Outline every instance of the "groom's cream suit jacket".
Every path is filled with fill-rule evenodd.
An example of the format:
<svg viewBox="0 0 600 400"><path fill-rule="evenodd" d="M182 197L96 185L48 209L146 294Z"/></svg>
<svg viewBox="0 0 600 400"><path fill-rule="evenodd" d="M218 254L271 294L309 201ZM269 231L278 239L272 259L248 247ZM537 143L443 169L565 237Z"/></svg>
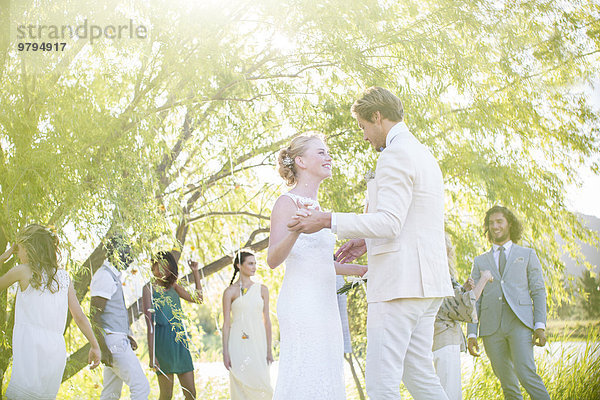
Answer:
<svg viewBox="0 0 600 400"><path fill-rule="evenodd" d="M379 302L402 298L421 298L453 296L445 246L443 177L436 160L429 150L412 135L404 122L399 122L388 133L385 147L378 160L374 178L367 182L368 208L366 214L335 213L333 230L339 238L366 238L368 265L367 302Z"/></svg>

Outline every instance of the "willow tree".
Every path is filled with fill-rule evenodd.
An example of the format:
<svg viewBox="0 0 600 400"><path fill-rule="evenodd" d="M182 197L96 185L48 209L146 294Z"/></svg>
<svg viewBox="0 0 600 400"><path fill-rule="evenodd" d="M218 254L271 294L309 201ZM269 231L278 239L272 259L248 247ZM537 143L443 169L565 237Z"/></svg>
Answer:
<svg viewBox="0 0 600 400"><path fill-rule="evenodd" d="M10 28L1 41L0 90L0 182L2 202L0 248L5 248L19 228L32 221L53 224L59 231L80 299L86 296L91 275L104 259L101 241L114 230L126 231L134 238L139 254L174 245L181 253L202 252L206 275L221 270L239 245L265 249L269 208L280 189L270 178L276 152L295 134L318 129L328 136L336 166L335 176L322 187L323 205L339 211L360 211L363 200L363 173L374 166L375 155L363 144L348 109L361 90L372 85L386 86L403 98L408 127L436 154L445 175L448 225L459 251L459 271L464 276L484 244L479 225L484 209L499 202L515 210L526 222L526 240L541 253L554 302L564 297L559 251L553 239L558 233L575 252L574 237L593 240L565 206L565 185L577 179L575 172L583 162L598 155L598 117L580 90L598 76L599 10L593 2L457 2L307 1L151 2L133 1L125 5L113 0L97 4L74 1L3 2L3 19ZM20 40L15 33L17 25L78 25L84 22L104 27L130 23L146 28L145 38L66 38L65 50L26 54L16 50ZM10 313L0 315L4 335L0 369L4 372L9 360ZM360 331L363 315L359 312L353 320ZM90 253L81 256L82 245Z"/></svg>

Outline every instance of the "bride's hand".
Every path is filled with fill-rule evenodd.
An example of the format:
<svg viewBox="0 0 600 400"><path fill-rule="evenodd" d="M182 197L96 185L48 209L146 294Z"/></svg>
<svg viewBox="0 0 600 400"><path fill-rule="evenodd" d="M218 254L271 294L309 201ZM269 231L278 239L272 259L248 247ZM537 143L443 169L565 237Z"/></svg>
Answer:
<svg viewBox="0 0 600 400"><path fill-rule="evenodd" d="M292 217L294 219L303 218L307 217L311 215L311 211L305 208L301 208L296 211L296 215Z"/></svg>
<svg viewBox="0 0 600 400"><path fill-rule="evenodd" d="M297 210L295 215L293 215L287 224L288 230L289 230L297 234L301 233L295 229L301 221L302 221L306 218L311 215L310 211L305 208L301 208Z"/></svg>
<svg viewBox="0 0 600 400"><path fill-rule="evenodd" d="M352 239L341 246L335 254L335 258L338 262L343 263L349 263L353 261L361 256L367 252L366 244L364 239Z"/></svg>
<svg viewBox="0 0 600 400"><path fill-rule="evenodd" d="M304 233L308 234L317 232L324 228L330 228L331 214L322 212L317 210L310 211L305 209L299 209L287 225L288 230L299 233Z"/></svg>

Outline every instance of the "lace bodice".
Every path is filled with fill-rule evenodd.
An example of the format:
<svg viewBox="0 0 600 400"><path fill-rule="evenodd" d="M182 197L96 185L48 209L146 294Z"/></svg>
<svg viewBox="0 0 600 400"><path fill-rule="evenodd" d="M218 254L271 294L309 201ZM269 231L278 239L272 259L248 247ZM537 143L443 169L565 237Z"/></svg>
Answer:
<svg viewBox="0 0 600 400"><path fill-rule="evenodd" d="M334 248L335 244L335 235L328 229L322 229L321 231L310 234L302 234L298 237L285 262L286 270L282 289L282 293L287 285L300 286L304 287L308 290L317 290L325 292L333 285L335 288L335 269L333 261ZM319 203L315 200L308 198L295 195L291 193L284 194L291 198L298 204L302 204L315 209L320 209Z"/></svg>
<svg viewBox="0 0 600 400"><path fill-rule="evenodd" d="M301 207L305 207L309 209L313 209L320 210L320 205L318 201L314 199L307 197L302 196L289 192L283 194L286 196L290 198L295 202L297 207L299 208Z"/></svg>

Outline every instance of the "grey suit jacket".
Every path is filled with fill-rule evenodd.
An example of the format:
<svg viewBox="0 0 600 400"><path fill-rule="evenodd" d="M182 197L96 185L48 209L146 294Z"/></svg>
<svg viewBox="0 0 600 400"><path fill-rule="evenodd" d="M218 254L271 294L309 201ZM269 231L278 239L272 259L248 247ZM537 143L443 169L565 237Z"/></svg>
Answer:
<svg viewBox="0 0 600 400"><path fill-rule="evenodd" d="M534 329L534 325L539 322L546 323L546 294L544 280L539 259L533 249L519 246L513 243L511 250L508 257L503 276L500 275L493 256L493 249L475 258L471 275L475 282L479 280L482 270L490 270L494 278L493 282L488 282L476 304L479 323L468 324L468 333L486 336L495 333L500 326L502 306L502 296L518 318L530 329Z"/></svg>

